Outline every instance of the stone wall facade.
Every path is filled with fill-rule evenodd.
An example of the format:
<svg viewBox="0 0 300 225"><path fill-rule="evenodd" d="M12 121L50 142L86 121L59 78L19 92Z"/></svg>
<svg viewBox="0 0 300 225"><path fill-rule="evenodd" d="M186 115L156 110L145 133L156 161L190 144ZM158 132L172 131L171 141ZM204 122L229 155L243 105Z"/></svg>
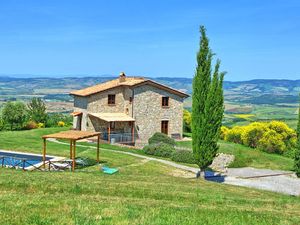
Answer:
<svg viewBox="0 0 300 225"><path fill-rule="evenodd" d="M125 113L135 119L135 137L138 143L146 143L151 136L156 132L161 132L161 121L166 120L168 121L168 132L169 136L175 135L182 138L182 132L183 102L184 98L153 86L151 85L142 85L131 89L128 87L118 87L86 97L82 97L74 96L74 111L78 111L82 112L81 129L84 130L106 132L109 125L108 123L97 118L88 115L88 113ZM131 132L131 124L128 122L116 122L114 132ZM115 105L108 105L108 94L115 94ZM169 97L169 107L162 107L162 97ZM78 118L74 116L74 128L78 127Z"/></svg>
<svg viewBox="0 0 300 225"><path fill-rule="evenodd" d="M88 113L87 108L88 104L88 100L86 97L74 96L74 112L82 112L82 114L81 116L77 116L73 117L73 129L77 129L77 130L81 128L81 130L86 130L86 127L88 115L87 115ZM79 124L80 123L82 124Z"/></svg>
<svg viewBox="0 0 300 225"><path fill-rule="evenodd" d="M175 135L175 134L181 138L182 136L183 122L182 124L183 112L183 98L171 93L155 87L150 85L143 85L134 89L133 113L136 123L137 137L141 143L146 143L149 138L156 132L161 132L161 121L167 120L169 124L168 131L169 136ZM162 97L169 97L169 107L162 107Z"/></svg>

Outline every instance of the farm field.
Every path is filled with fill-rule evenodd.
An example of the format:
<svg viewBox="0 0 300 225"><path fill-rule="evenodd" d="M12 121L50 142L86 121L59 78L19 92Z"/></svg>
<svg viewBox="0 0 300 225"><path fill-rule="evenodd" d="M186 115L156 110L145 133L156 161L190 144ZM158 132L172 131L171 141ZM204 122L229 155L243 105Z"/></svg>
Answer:
<svg viewBox="0 0 300 225"><path fill-rule="evenodd" d="M73 173L67 172L24 172L15 170L0 168L0 201L5 204L0 204L0 219L3 224L127 224L239 224L300 224L300 198L246 188L205 181L201 179L188 179L180 176L180 171L156 162L147 161L130 156L102 150L100 154L102 162L112 167L119 167L120 173L113 175L104 175L96 165ZM68 128L48 128L26 131L0 132L0 149L6 149L40 153L42 148L42 141L40 137L44 134L56 132ZM54 155L69 156L69 146L48 142L48 153ZM91 149L78 147L78 155L91 158L95 157L95 150ZM222 143L223 149L235 151L232 147ZM248 150L240 148L243 153ZM27 211L21 214L20 211Z"/></svg>
<svg viewBox="0 0 300 225"><path fill-rule="evenodd" d="M265 121L278 120L283 121L289 125L290 127L295 129L297 124L298 104L280 105L261 105L245 104L241 104L237 105L236 103L226 102L225 107L224 125L229 127L241 125L246 125L251 122L258 121Z"/></svg>

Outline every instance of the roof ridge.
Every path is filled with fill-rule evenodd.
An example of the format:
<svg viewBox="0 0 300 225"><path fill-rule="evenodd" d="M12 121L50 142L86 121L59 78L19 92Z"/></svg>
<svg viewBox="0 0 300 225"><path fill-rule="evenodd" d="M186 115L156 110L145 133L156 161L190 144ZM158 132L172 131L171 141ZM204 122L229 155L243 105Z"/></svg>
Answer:
<svg viewBox="0 0 300 225"><path fill-rule="evenodd" d="M133 77L129 77L127 75L125 80L121 82L118 78L103 82L103 83L96 84L92 86L79 90L70 92L71 95L83 96L83 97L98 93L104 91L114 88L122 86L125 86L134 87L138 85L142 85L144 83L151 83L156 86L164 89L167 90L175 92L175 93L185 97L188 97L188 95L180 91L168 86L155 81L148 78L143 77L131 76Z"/></svg>

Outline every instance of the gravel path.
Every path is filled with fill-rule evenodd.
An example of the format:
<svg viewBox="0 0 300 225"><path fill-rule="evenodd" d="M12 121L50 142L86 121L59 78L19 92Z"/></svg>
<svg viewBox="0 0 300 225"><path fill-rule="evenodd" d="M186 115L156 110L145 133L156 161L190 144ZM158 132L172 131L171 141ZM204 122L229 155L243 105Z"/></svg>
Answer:
<svg viewBox="0 0 300 225"><path fill-rule="evenodd" d="M282 193L290 195L300 196L300 179L295 176L296 175L289 171L284 171L264 169L257 169L249 167L243 168L229 168L226 174L218 174L220 173L206 171L205 174L207 180L228 184L247 187L254 188L276 192ZM144 159L151 161L155 161L183 170L194 173L198 173L198 169L193 167L183 165L170 161L137 154L129 152L101 148L101 150L115 152L122 154L130 155L136 157ZM53 139L47 139L50 141L55 142L61 144L69 145L68 143L64 143ZM87 146L78 144L77 146L89 148L97 148L92 146Z"/></svg>

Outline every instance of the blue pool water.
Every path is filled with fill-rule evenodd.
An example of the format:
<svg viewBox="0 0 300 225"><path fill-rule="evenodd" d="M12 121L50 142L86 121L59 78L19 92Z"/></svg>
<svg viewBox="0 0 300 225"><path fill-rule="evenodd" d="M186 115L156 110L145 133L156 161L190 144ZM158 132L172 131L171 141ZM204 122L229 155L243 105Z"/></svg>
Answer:
<svg viewBox="0 0 300 225"><path fill-rule="evenodd" d="M3 164L3 166L13 166L17 165L22 168L23 166L23 162L21 161L25 160L24 168L37 164L42 162L42 156L36 155L31 155L19 153L3 151L0 150L0 168ZM51 159L51 157L46 157L46 161L47 160ZM19 162L21 164L18 164ZM4 161L3 159L4 156Z"/></svg>

